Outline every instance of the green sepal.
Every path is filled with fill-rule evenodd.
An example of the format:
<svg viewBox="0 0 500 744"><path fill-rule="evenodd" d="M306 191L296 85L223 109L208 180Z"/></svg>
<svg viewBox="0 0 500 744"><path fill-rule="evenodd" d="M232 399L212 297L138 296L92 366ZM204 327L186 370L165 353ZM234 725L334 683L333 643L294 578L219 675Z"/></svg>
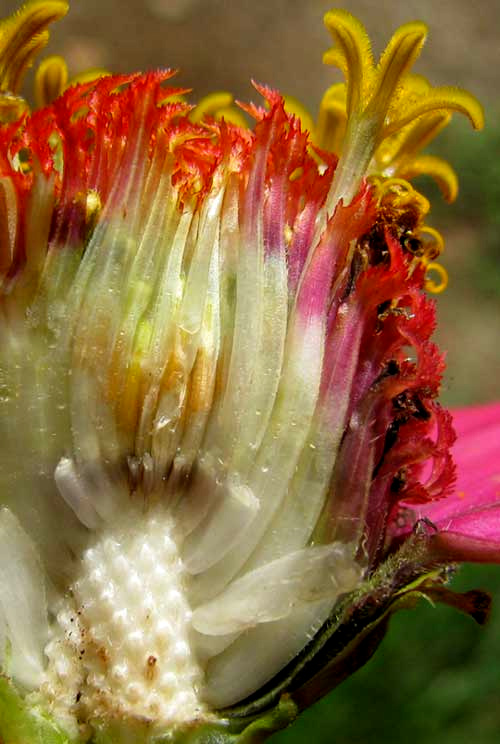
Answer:
<svg viewBox="0 0 500 744"><path fill-rule="evenodd" d="M222 718L209 723L196 724L174 731L160 731L145 720L133 719L119 719L103 722L94 720L90 722L90 727L86 727L87 734L76 739L65 733L42 708L30 696L23 698L7 676L0 675L0 744L260 744L272 734L286 727L296 718L298 711L296 704L284 694L277 705L259 718L244 722Z"/></svg>
<svg viewBox="0 0 500 744"><path fill-rule="evenodd" d="M0 675L0 744L73 744L73 740L37 705L33 705L21 696L7 677Z"/></svg>
<svg viewBox="0 0 500 744"><path fill-rule="evenodd" d="M298 713L297 705L289 696L283 695L275 707L257 718L244 721L220 718L211 722L193 724L175 731L163 731L153 728L148 722L140 720L119 720L100 722L95 720L90 723L94 733L88 744L261 744L272 734L288 726L296 717Z"/></svg>
<svg viewBox="0 0 500 744"><path fill-rule="evenodd" d="M154 732L148 722L141 720L115 720L104 723L92 721L93 734L76 739L69 736L60 728L42 708L21 696L7 677L0 675L0 744L145 744L260 744L272 734L288 726L296 717L298 712L296 704L285 695L272 710L243 726L238 722L223 719L213 722L190 726L182 730L163 732Z"/></svg>

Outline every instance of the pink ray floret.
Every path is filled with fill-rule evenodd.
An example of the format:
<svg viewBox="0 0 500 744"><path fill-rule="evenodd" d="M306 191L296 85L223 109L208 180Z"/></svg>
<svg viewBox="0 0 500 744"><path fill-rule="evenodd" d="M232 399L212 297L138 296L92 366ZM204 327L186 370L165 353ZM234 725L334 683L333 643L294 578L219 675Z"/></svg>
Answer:
<svg viewBox="0 0 500 744"><path fill-rule="evenodd" d="M433 539L435 549L455 560L490 562L500 562L500 402L470 408L457 409L453 415L457 439L452 451L457 466L457 480L453 492L443 499L423 505L417 511L420 518L428 518L440 531Z"/></svg>

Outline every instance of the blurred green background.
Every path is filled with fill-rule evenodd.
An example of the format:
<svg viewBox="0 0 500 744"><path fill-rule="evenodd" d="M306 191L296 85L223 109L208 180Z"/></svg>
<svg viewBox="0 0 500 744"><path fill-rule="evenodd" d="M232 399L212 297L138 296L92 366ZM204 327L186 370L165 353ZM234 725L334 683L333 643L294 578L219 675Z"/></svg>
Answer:
<svg viewBox="0 0 500 744"><path fill-rule="evenodd" d="M430 223L442 232L446 240L445 264L450 276L450 288L437 298L439 318L438 343L448 351L448 370L442 400L449 405L473 404L500 398L500 94L497 81L500 67L500 0L406 0L347 0L343 6L362 19L373 39L375 51L380 52L396 25L419 18L430 25L429 39L416 69L436 84L464 86L479 97L485 106L487 123L484 133L473 133L466 122L456 121L435 143L432 151L450 159L458 172L462 189L455 205L444 205L435 188L424 180L419 186L434 199ZM325 88L340 77L335 70L321 66L321 54L330 44L321 19L332 3L320 0L73 0L69 17L54 29L50 50L65 55L73 72L98 65L117 72L163 66L180 67L179 84L192 86L200 97L211 90L228 89L241 99L257 98L248 82L253 77L299 98L314 112ZM285 732L274 737L274 744L313 742L317 744L393 744L409 741L413 744L497 744L500 740L500 568L464 567L455 583L456 589L488 588L497 598L490 624L481 629L469 619L446 608L424 605L394 618L387 638L371 662ZM2 15L18 5L15 1L1 1Z"/></svg>

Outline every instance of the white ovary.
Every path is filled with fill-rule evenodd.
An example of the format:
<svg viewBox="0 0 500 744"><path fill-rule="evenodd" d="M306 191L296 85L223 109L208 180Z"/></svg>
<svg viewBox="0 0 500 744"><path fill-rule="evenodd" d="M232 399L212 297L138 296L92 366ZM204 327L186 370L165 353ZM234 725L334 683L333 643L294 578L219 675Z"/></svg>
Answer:
<svg viewBox="0 0 500 744"><path fill-rule="evenodd" d="M336 544L304 548L252 571L245 572L215 599L206 599L191 606L193 577L183 559L183 540L176 528L175 517L166 505L149 505L145 511L130 502L119 520L94 533L91 544L83 551L74 580L48 611L55 617L45 652L48 662L40 692L56 716L68 730L75 730L75 720L130 718L150 720L155 725L172 727L212 718L211 709L238 702L271 678L304 647L327 617L337 597L358 585L361 569L353 562L351 546Z"/></svg>
<svg viewBox="0 0 500 744"><path fill-rule="evenodd" d="M191 614L185 591L185 573L173 535L173 523L166 510L152 509L146 515L135 509L115 525L96 535L95 543L83 553L79 573L69 591L59 602L51 639L45 651L49 663L41 693L48 698L54 711L64 718L79 711L88 711L94 717L119 715L144 718L169 725L206 718L206 707L200 702L198 691L204 675L192 652L189 637Z"/></svg>

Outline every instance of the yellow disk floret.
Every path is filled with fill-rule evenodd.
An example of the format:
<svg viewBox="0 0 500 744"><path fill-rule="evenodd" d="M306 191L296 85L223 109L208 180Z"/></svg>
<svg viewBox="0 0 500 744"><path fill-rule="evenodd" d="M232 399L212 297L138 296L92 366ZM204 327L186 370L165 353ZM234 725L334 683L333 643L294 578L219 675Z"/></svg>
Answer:
<svg viewBox="0 0 500 744"><path fill-rule="evenodd" d="M202 121L205 116L214 117L217 121L222 119L238 126L247 127L247 123L242 113L234 104L234 98L231 93L224 91L212 93L202 98L194 108L190 115L191 121L195 123Z"/></svg>
<svg viewBox="0 0 500 744"><path fill-rule="evenodd" d="M483 111L477 100L466 91L448 87L432 88L422 76L410 74L409 70L418 57L426 37L427 30L424 24L416 22L406 24L396 31L381 57L379 63L375 65L368 35L360 22L345 11L333 10L325 15L325 23L335 42L335 47L324 54L324 62L341 68L346 81L344 90L336 85L323 98L316 133L320 146L334 145L340 158L332 188L331 201L350 201L357 192L361 180L368 172L408 178L425 173L435 178L447 199L451 201L457 194L457 181L454 172L444 161L428 156L422 157L417 153L449 122L449 112L457 111L467 116L475 129L483 127Z"/></svg>
<svg viewBox="0 0 500 744"><path fill-rule="evenodd" d="M26 108L26 104L19 95L25 73L32 63L35 57L47 44L49 37L47 28L52 22L61 18L67 13L68 7L66 0L30 0L16 13L4 20L0 21L0 122L17 118Z"/></svg>
<svg viewBox="0 0 500 744"><path fill-rule="evenodd" d="M41 62L37 69L35 79L35 100L37 107L43 107L48 105L58 97L65 89L68 79L68 71L66 63L64 59L58 55L54 55L47 58Z"/></svg>

